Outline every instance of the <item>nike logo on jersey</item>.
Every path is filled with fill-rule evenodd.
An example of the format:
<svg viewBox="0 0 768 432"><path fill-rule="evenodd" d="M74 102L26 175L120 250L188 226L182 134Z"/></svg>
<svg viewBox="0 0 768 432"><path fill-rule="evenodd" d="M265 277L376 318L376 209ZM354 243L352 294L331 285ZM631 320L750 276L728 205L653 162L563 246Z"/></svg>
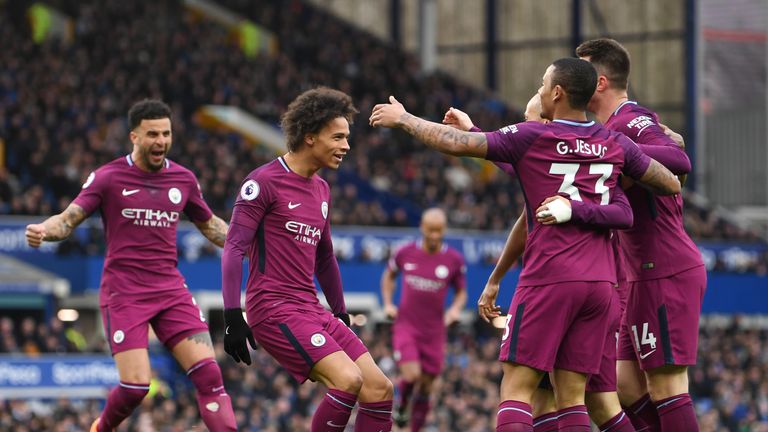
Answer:
<svg viewBox="0 0 768 432"><path fill-rule="evenodd" d="M288 203L288 208L292 210L301 205L301 203L297 203L295 204L291 202Z"/></svg>
<svg viewBox="0 0 768 432"><path fill-rule="evenodd" d="M327 423L327 425L332 427L339 428L343 428L347 425L340 425L334 424L332 420L329 420Z"/></svg>
<svg viewBox="0 0 768 432"><path fill-rule="evenodd" d="M403 267L407 271L413 270L417 268L417 265L412 263L405 263Z"/></svg>
<svg viewBox="0 0 768 432"><path fill-rule="evenodd" d="M128 190L124 188L122 191L122 195L125 196L129 196L139 192L140 190L141 189L129 190Z"/></svg>
<svg viewBox="0 0 768 432"><path fill-rule="evenodd" d="M653 350L645 354L640 354L639 356L641 360L645 359L646 358L652 354L657 350L655 349L653 349Z"/></svg>

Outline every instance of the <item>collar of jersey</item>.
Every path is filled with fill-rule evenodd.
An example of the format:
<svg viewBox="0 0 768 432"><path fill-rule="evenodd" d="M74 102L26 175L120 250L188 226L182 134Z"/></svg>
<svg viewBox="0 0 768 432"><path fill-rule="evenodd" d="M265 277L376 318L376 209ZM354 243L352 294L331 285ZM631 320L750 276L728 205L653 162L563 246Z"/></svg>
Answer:
<svg viewBox="0 0 768 432"><path fill-rule="evenodd" d="M595 123L595 121L583 122L578 122L560 119L556 119L552 121L555 122L574 126L587 127L593 126Z"/></svg>
<svg viewBox="0 0 768 432"><path fill-rule="evenodd" d="M126 156L126 160L129 166L134 166L134 163L131 157L131 154L127 154ZM169 162L168 158L165 158L164 161L164 166L165 168L169 168Z"/></svg>
<svg viewBox="0 0 768 432"><path fill-rule="evenodd" d="M287 172L292 172L290 168L287 165L282 156L281 156L277 158L279 159L278 160L285 170Z"/></svg>
<svg viewBox="0 0 768 432"><path fill-rule="evenodd" d="M621 108L628 104L632 104L637 105L637 103L638 102L634 101L627 100L619 105L615 111L614 110L613 115L617 115Z"/></svg>

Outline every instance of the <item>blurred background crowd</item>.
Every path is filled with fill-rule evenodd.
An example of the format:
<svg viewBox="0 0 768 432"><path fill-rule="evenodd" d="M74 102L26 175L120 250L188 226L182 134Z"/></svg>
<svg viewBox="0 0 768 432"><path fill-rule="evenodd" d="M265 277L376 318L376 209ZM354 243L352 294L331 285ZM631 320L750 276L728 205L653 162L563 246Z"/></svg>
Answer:
<svg viewBox="0 0 768 432"><path fill-rule="evenodd" d="M768 330L747 329L736 317L729 325L716 324L703 326L700 333L699 364L690 371L690 392L695 402L702 432L719 432L768 431ZM433 400L439 400L430 416L425 432L450 431L486 432L492 429L493 412L498 404L498 384L501 378L501 365L497 360L499 338L494 329L479 320L470 325L456 326L451 329L443 373ZM223 345L215 343L227 390L232 398L240 430L247 432L290 432L309 429L312 413L326 392L320 385L300 385L262 350L252 352L253 364L249 367L236 363L224 354ZM73 432L86 431L100 411L102 400L0 400L0 430ZM152 380L151 389L141 408L121 427L121 431L181 432L205 428L199 418L193 390L185 379L178 379L175 386L156 377ZM47 323L26 319L18 323L4 318L0 323L0 353L26 353L103 352L106 347L103 337L95 336L86 344L79 330L54 319ZM396 370L391 348L389 326L386 322L375 327L357 328L358 333L383 371L396 381ZM156 345L151 348L152 353L163 353L162 346ZM222 335L221 329L212 328L213 337Z"/></svg>
<svg viewBox="0 0 768 432"><path fill-rule="evenodd" d="M176 2L126 4L117 0L102 1L83 1L71 10L77 21L73 43L35 44L6 12L0 15L0 35L6 43L0 57L0 135L8 141L6 169L0 170L0 214L44 215L62 210L78 192L82 181L98 166L130 151L124 113L133 102L149 95L165 99L173 108L174 145L170 158L195 171L208 201L217 214L227 219L240 181L251 170L273 158L237 134L200 127L194 117L200 105L213 104L238 106L276 125L287 104L299 93L321 82L351 94L360 112L352 130L351 149L339 172L325 173L333 194L333 223L339 225L413 225L413 210L437 204L448 210L452 228L506 230L521 210L523 201L517 181L486 165L441 155L399 133L381 134L366 125L372 107L394 93L415 114L439 121L450 106L469 112L477 126L489 131L522 120L520 111L508 107L491 94L462 83L444 73L422 74L415 58L330 15L296 1L288 2L266 1L253 8L243 1L222 1L275 33L280 49L274 56L247 57L231 40L231 34L217 24L199 19ZM707 207L687 207L686 226L695 238L757 241L755 234L731 224Z"/></svg>

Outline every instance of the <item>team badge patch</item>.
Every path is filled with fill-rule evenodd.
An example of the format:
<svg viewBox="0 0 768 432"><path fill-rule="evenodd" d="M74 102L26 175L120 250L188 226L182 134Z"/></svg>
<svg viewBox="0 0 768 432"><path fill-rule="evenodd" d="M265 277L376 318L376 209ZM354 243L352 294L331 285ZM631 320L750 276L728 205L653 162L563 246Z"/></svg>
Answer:
<svg viewBox="0 0 768 432"><path fill-rule="evenodd" d="M82 189L84 189L91 185L91 184L95 178L95 172L91 172L87 178L84 184L82 185Z"/></svg>
<svg viewBox="0 0 768 432"><path fill-rule="evenodd" d="M170 201L174 204L178 204L182 201L182 196L181 191L177 188L174 187L169 189L168 196Z"/></svg>
<svg viewBox="0 0 768 432"><path fill-rule="evenodd" d="M444 265L438 265L435 269L435 276L441 279L443 279L447 277L449 273L449 272L448 268Z"/></svg>
<svg viewBox="0 0 768 432"><path fill-rule="evenodd" d="M328 211L328 203L325 201L323 201L321 207L322 214L324 219L327 219Z"/></svg>
<svg viewBox="0 0 768 432"><path fill-rule="evenodd" d="M125 337L124 332L121 330L116 330L113 335L113 339L114 343L119 344L123 342Z"/></svg>
<svg viewBox="0 0 768 432"><path fill-rule="evenodd" d="M259 194L260 188L257 182L249 179L242 185L240 193L241 198L245 200L250 201L256 198Z"/></svg>
<svg viewBox="0 0 768 432"><path fill-rule="evenodd" d="M311 336L310 341L312 345L316 347L320 347L324 345L326 343L326 339L323 335L319 333L316 333Z"/></svg>

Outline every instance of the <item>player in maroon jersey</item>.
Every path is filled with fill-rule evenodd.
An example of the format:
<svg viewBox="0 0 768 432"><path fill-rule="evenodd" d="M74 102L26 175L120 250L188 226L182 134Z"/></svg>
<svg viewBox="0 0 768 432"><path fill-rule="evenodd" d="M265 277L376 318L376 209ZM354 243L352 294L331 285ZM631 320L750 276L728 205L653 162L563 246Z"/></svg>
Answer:
<svg viewBox="0 0 768 432"><path fill-rule="evenodd" d="M409 403L413 393L413 400L410 418L412 432L420 431L430 410L430 396L435 378L441 373L445 351L446 327L457 321L466 303L466 266L461 253L445 244L443 240L447 223L445 212L437 207L423 211L420 227L422 238L401 247L391 258L381 278L381 290L385 314L394 321L392 340L395 356L401 375L399 405L394 417L400 428L407 424ZM396 277L402 272L402 292L399 307L394 305L393 298L396 287ZM444 314L444 305L450 286L456 291L451 305Z"/></svg>
<svg viewBox="0 0 768 432"><path fill-rule="evenodd" d="M650 430L675 431L698 431L694 408L688 392L687 367L696 363L699 315L706 286L706 273L700 252L684 230L682 198L679 194L667 197L652 195L640 187L630 187L626 191L634 212L635 223L632 229L619 232L619 242L625 263L629 289L626 311L622 321L618 351L619 394L630 415L646 423ZM588 107L607 128L624 133L638 143L652 148L670 148L676 145L658 123L658 115L628 99L627 92L631 58L625 48L613 39L597 39L582 43L575 52L578 56L593 63L599 73L597 89ZM690 161L681 149L675 164L690 169ZM637 379L639 367L644 373L645 379Z"/></svg>
<svg viewBox="0 0 768 432"><path fill-rule="evenodd" d="M591 419L603 430L609 430L613 432L626 432L634 430L627 417L621 408L616 393L616 355L615 336L623 307L616 300L606 338L599 372L590 376L586 388L585 402ZM500 308L496 303L501 280L511 267L523 254L527 232L526 225L526 212L523 211L511 230L501 254L478 301L478 312L483 319L489 322L500 315ZM573 222L620 229L631 227L631 222L622 225L615 222L624 219L631 221L632 210L621 188L616 188L616 192L609 205L593 205L586 202L575 201L564 203L572 207L571 219L558 219L551 216L537 217L537 222L547 224ZM558 430L557 413L554 396L548 376L545 376L533 397L532 406L533 428L534 432L549 432ZM461 130L480 130L475 127L467 114L452 107L446 114L443 122ZM549 122L541 117L541 107L540 96L536 93L528 103L525 112L526 121ZM617 256L617 279L620 286L626 285L626 279L623 275L622 266ZM549 203L555 200L566 200L561 195L545 199L541 208L537 209L536 213L547 210ZM506 164L495 163L506 171ZM617 300L620 288L616 289Z"/></svg>
<svg viewBox="0 0 768 432"><path fill-rule="evenodd" d="M194 174L166 157L172 143L171 112L167 105L157 100L145 100L134 105L127 113L133 152L101 167L89 175L79 195L63 212L37 224L27 225L26 236L30 246L37 247L44 241L59 241L69 237L75 228L92 213L99 209L104 224L107 249L100 289L100 304L106 336L119 373L120 383L110 393L102 415L93 423L91 431L113 431L137 407L149 390L151 374L148 352L148 328L150 324L159 339L172 353L196 387L198 404L202 419L211 431L234 431L236 426L230 399L225 391L206 322L177 269L176 233L180 214L185 213L207 239L221 248L224 244L228 224L212 213L205 202Z"/></svg>
<svg viewBox="0 0 768 432"><path fill-rule="evenodd" d="M282 119L288 150L286 154L252 171L243 182L234 209L222 259L223 291L226 324L225 349L235 360L251 364L246 340L255 348L255 340L301 383L309 379L324 383L330 389L312 418L312 432L344 430L355 404L360 402L354 431L391 431L393 387L349 325L338 264L333 253L330 223L330 188L316 172L322 168L337 169L348 151L349 125L356 111L348 94L327 88L318 88L299 95L289 106ZM247 255L250 263L246 291L247 324L243 318L240 300L243 258ZM318 280L333 311L329 312L319 303L313 279L315 275Z"/></svg>
<svg viewBox="0 0 768 432"><path fill-rule="evenodd" d="M559 412L558 422L561 428L570 427L574 430L589 430L589 421L584 404L584 389L588 375L597 372L608 325L615 271L608 230L569 224L554 226L539 224L530 228L525 254L526 266L520 278L520 287L514 296L500 355L505 370L501 385L502 401L498 412L497 431L532 430L530 405L531 397L544 371L553 371ZM511 125L492 133L461 132L449 126L426 121L409 114L393 96L389 104L376 104L370 118L372 126L399 127L439 151L453 155L480 157L513 164L524 191L530 221L535 220L530 212L547 198L560 193L567 194L572 201L586 201L602 205L609 204L620 172L639 180L657 192L671 194L680 192L679 182L668 170L643 154L631 140L586 120L585 108L595 88L597 79L595 69L585 61L565 57L556 61L547 69L539 92L542 102L542 116L554 119L547 125L530 122Z"/></svg>

